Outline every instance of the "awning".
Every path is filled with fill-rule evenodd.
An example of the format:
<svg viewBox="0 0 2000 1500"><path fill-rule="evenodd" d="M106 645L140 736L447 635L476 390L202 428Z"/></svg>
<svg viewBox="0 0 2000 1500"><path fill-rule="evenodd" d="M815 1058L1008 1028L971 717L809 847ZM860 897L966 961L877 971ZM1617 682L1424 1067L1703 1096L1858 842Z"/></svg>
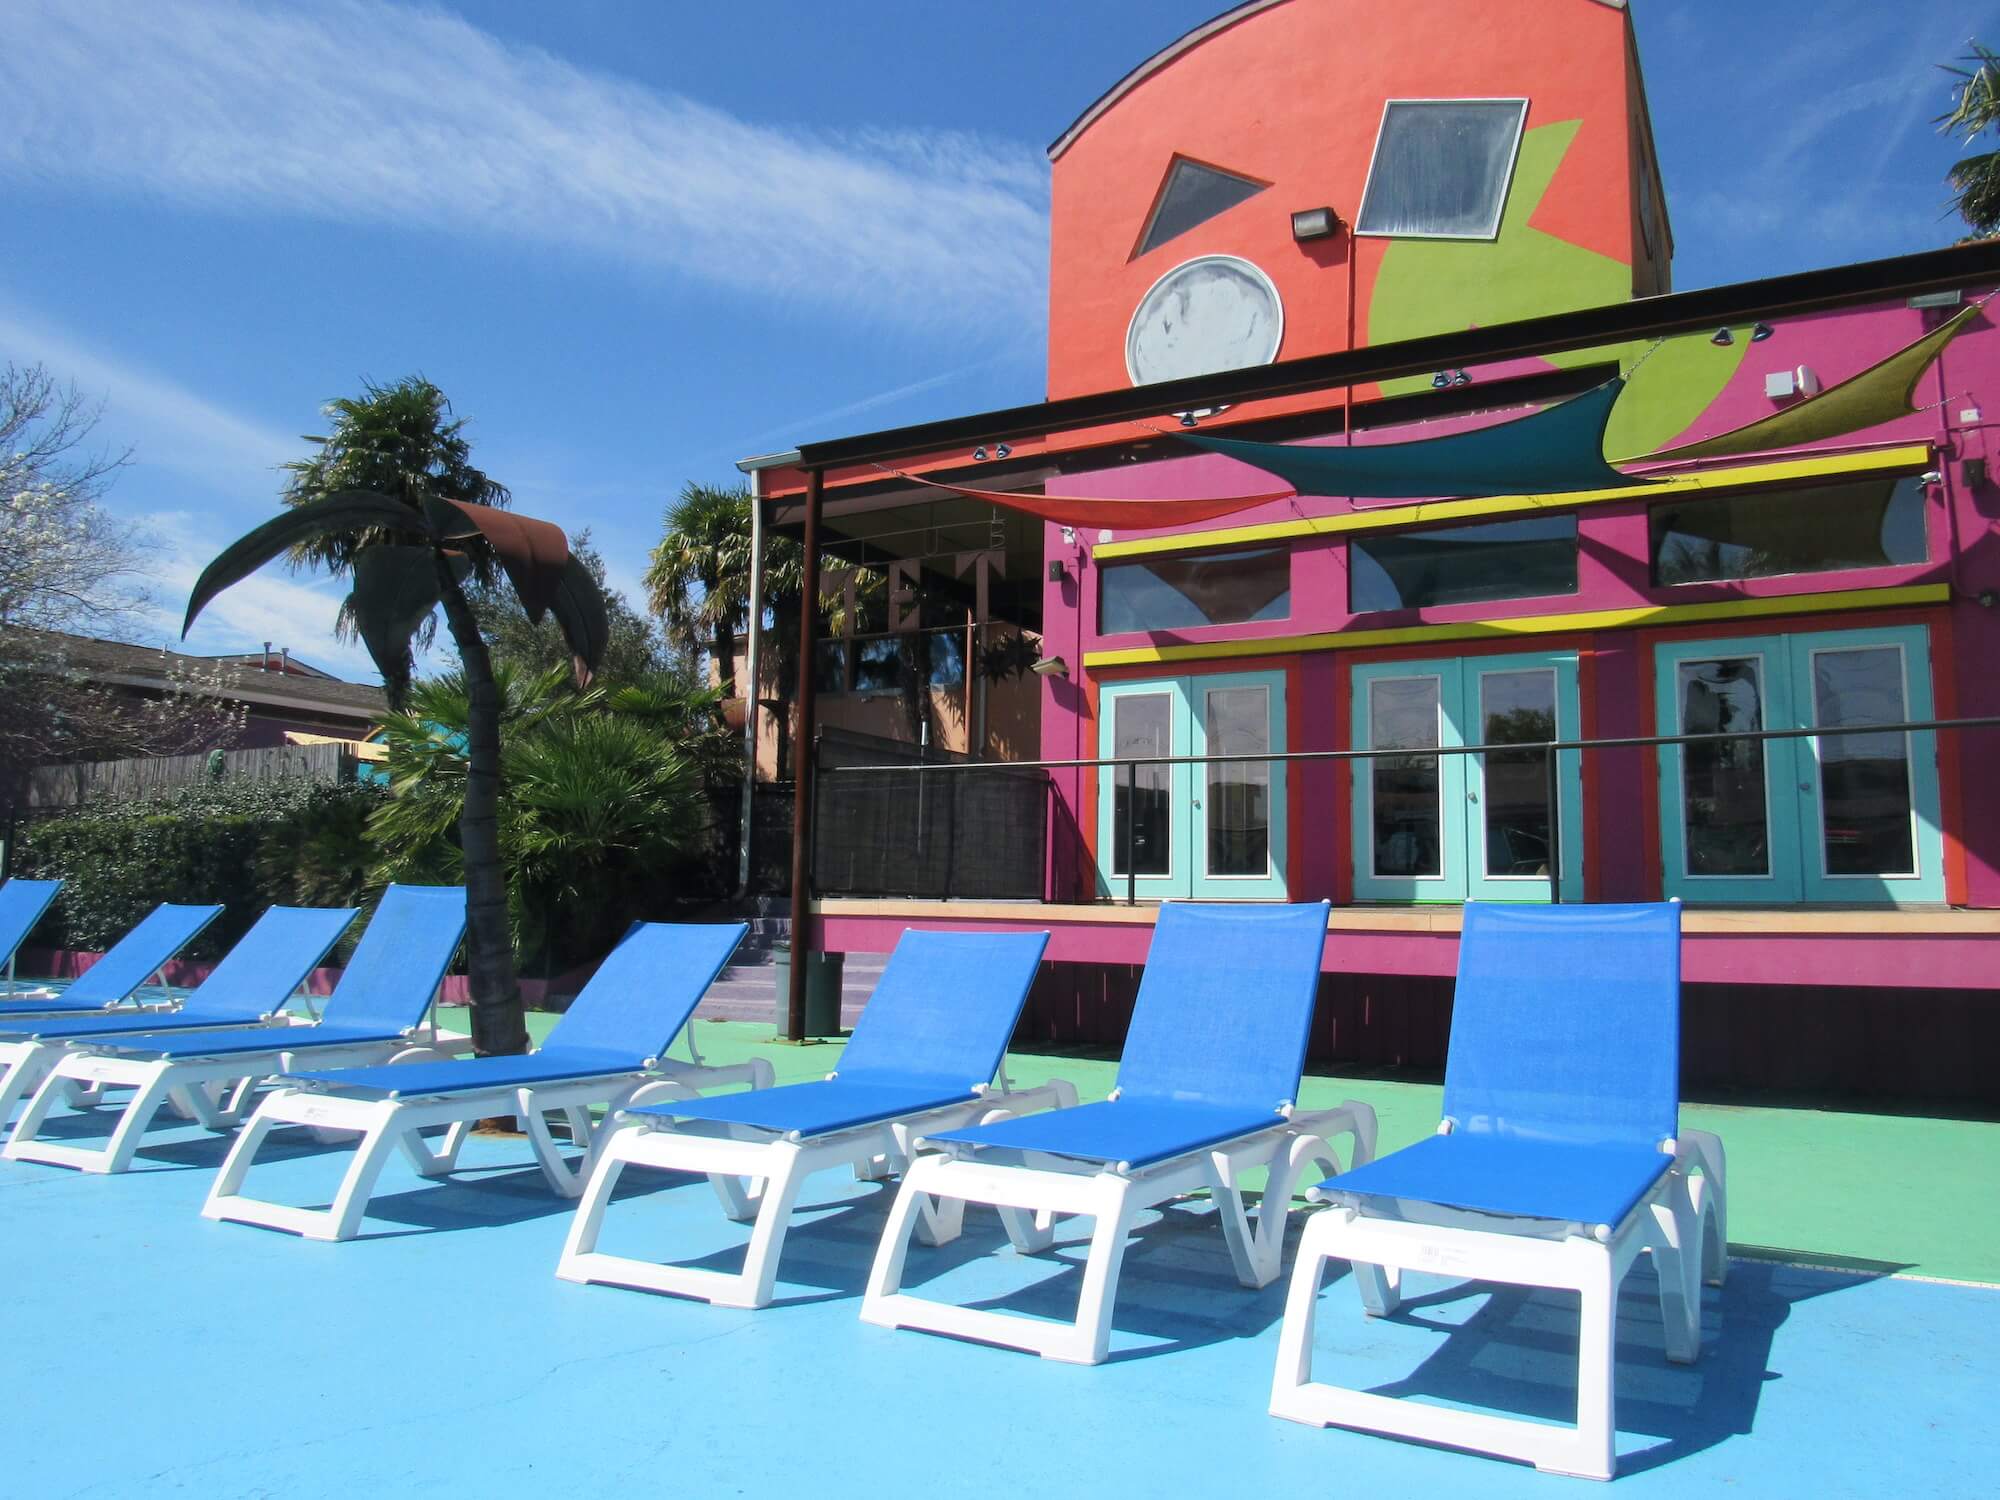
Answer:
<svg viewBox="0 0 2000 1500"><path fill-rule="evenodd" d="M1866 429L1913 413L1916 383L1946 345L1978 313L1985 299L1981 299L1907 346L1857 374L1813 396L1757 421L1696 441L1642 456L1646 461L1688 460L1727 457L1802 446Z"/></svg>
<svg viewBox="0 0 2000 1500"><path fill-rule="evenodd" d="M1616 378L1584 394L1529 415L1476 430L1406 442L1358 446L1310 446L1263 443L1176 433L1187 444L1234 458L1289 480L1301 496L1390 498L1475 497L1601 490L1641 482L1612 468L1603 457L1603 437L1613 407L1625 384Z"/></svg>
<svg viewBox="0 0 2000 1500"><path fill-rule="evenodd" d="M1197 524L1293 497L1291 489L1243 496L1196 499L1111 499L1095 497L1070 497L980 489L930 480L919 475L890 470L907 481L1032 515L1060 525L1121 530L1145 530Z"/></svg>

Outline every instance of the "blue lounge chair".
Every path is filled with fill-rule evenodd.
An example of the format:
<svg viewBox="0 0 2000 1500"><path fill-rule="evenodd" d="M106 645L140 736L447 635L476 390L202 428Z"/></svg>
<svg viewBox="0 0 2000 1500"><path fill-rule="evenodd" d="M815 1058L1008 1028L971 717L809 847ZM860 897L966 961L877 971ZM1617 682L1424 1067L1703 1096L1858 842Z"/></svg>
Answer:
<svg viewBox="0 0 2000 1500"><path fill-rule="evenodd" d="M149 981L158 978L168 962L223 911L222 905L181 905L162 903L120 938L98 961L61 991L40 998L0 1002L0 1024L23 1018L98 1015L121 1006L134 1015L172 1007L172 999L141 1003L134 1000L135 993Z"/></svg>
<svg viewBox="0 0 2000 1500"><path fill-rule="evenodd" d="M759 1089L772 1083L771 1065L760 1057L742 1065L704 1066L689 1034L690 1064L664 1055L747 931L747 923L708 925L638 924L600 966L537 1051L525 1056L491 1056L301 1074L266 1094L233 1146L203 1208L204 1216L290 1230L309 1238L345 1240L357 1234L376 1181L392 1150L400 1147L420 1174L431 1178L451 1173L470 1126L482 1118L514 1113L521 1122L550 1188L569 1198L581 1193L598 1133L590 1109L603 1104L610 1111L650 1095L687 1094L737 1081ZM356 1154L328 1210L298 1208L245 1196L241 1189L258 1150L270 1132L291 1124L358 1135ZM584 1152L576 1167L566 1162L545 1121L549 1111L564 1114L571 1144ZM439 1124L449 1127L441 1145L432 1148L420 1133Z"/></svg>
<svg viewBox="0 0 2000 1500"><path fill-rule="evenodd" d="M211 1130L230 1130L240 1121L256 1085L271 1074L297 1071L306 1056L341 1067L444 1054L434 1029L427 1039L417 1034L463 932L466 900L461 888L392 885L385 892L317 1023L208 1029L184 1024L194 1002L169 1016L128 1018L142 1028L147 1022L174 1023L155 1030L134 1029L86 1034L69 1041L31 1100L3 1153L8 1159L38 1161L96 1172L123 1172L160 1106L169 1101ZM37 1139L46 1117L65 1087L133 1089L115 1128L101 1148Z"/></svg>
<svg viewBox="0 0 2000 1500"><path fill-rule="evenodd" d="M913 1161L873 1263L861 1317L882 1326L927 1329L1020 1348L1071 1363L1099 1363L1107 1356L1113 1303L1128 1235L1141 1211L1206 1188L1215 1203L1239 1281L1260 1288L1278 1276L1294 1182L1310 1162L1338 1172L1331 1136L1350 1136L1352 1161L1372 1155L1376 1120L1365 1103L1308 1113L1294 1111L1327 933L1328 904L1281 906L1169 903L1161 908L1111 1098L1065 1111L925 1135L924 1144L943 1148ZM1056 1215L1083 1214L1094 1220L1076 1321L1064 1324L936 1302L900 1291L909 1239L928 1200L996 1205L1017 1250L1047 1249ZM1239 1182L1253 1168L1270 1173L1253 1228L1245 1214Z"/></svg>
<svg viewBox="0 0 2000 1500"><path fill-rule="evenodd" d="M261 1027L283 1021L281 1011L356 916L354 908L269 908L174 1013L103 1013L0 1020L0 1126L11 1116L14 1106L43 1080L74 1043L96 1037L157 1032L166 1028ZM73 1102L98 1098L96 1090L68 1092Z"/></svg>
<svg viewBox="0 0 2000 1500"><path fill-rule="evenodd" d="M839 1070L824 1080L707 1100L653 1104L626 1110L600 1153L569 1233L557 1272L564 1279L661 1291L734 1307L768 1306L791 1215L805 1177L825 1168L851 1165L863 1180L877 1180L902 1168L913 1131L1051 1103L1073 1104L1074 1088L1059 1082L1017 1093L989 1091L1045 948L1047 932L980 934L909 930L903 934L842 1056ZM742 1270L735 1275L596 1252L605 1207L623 1170L632 1164L709 1175L730 1219L755 1222Z"/></svg>
<svg viewBox="0 0 2000 1500"><path fill-rule="evenodd" d="M39 921L61 888L62 880L33 880L13 878L0 884L0 955L4 955L10 996L14 986L14 968L18 950Z"/></svg>
<svg viewBox="0 0 2000 1500"><path fill-rule="evenodd" d="M1313 1217L1302 1239L1289 1295L1271 1402L1272 1414L1313 1425L1342 1425L1527 1460L1544 1470L1609 1479L1614 1466L1613 1346L1618 1286L1642 1250L1651 1249L1659 1279L1668 1359L1689 1362L1699 1354L1700 1278L1721 1276L1727 1238L1721 1219L1721 1142L1678 1127L1679 906L1668 904L1544 907L1469 904L1465 910L1441 1127L1436 1135L1337 1180L1327 1194L1338 1206ZM1381 1316L1395 1310L1403 1268L1580 1293L1578 1421L1571 1429L1335 1387L1311 1380L1314 1311L1324 1262L1351 1260L1367 1312Z"/></svg>

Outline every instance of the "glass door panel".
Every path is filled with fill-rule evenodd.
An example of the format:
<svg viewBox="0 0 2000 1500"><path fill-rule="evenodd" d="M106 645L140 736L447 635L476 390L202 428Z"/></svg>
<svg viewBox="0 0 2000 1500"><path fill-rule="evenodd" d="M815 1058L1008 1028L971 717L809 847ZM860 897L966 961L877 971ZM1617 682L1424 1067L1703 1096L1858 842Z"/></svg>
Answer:
<svg viewBox="0 0 2000 1500"><path fill-rule="evenodd" d="M1373 757L1354 766L1355 890L1360 900L1466 900L1548 900L1550 824L1546 754L1526 747L1578 735L1577 661L1573 654L1525 654L1362 666L1352 669L1356 748L1408 750L1407 755ZM1583 899L1582 822L1577 753L1561 755L1561 843L1565 899ZM1483 755L1426 755L1424 749L1485 743L1525 747Z"/></svg>
<svg viewBox="0 0 2000 1500"><path fill-rule="evenodd" d="M1200 766L1194 803L1194 834L1202 853L1192 892L1199 897L1283 898L1285 894L1286 777L1282 768L1269 762L1236 762ZM1202 755L1250 754L1283 749L1286 743L1282 673L1198 676L1187 680L1192 701L1194 753Z"/></svg>
<svg viewBox="0 0 2000 1500"><path fill-rule="evenodd" d="M1574 656L1468 658L1464 664L1473 743L1534 747L1467 758L1468 848L1474 855L1467 894L1489 900L1547 900L1549 890L1551 826L1547 741L1577 738L1580 724ZM1561 864L1565 899L1583 900L1579 755L1573 751L1559 755Z"/></svg>
<svg viewBox="0 0 2000 1500"><path fill-rule="evenodd" d="M1108 852L1111 874L1119 877L1133 871L1145 877L1166 877L1172 874L1173 856L1171 780L1175 768L1169 764L1136 766L1129 776L1121 770L1112 779L1112 826ZM1111 756L1120 758L1175 755L1173 728L1175 696L1172 692L1142 692L1119 696L1110 702Z"/></svg>
<svg viewBox="0 0 2000 1500"><path fill-rule="evenodd" d="M1662 834L1666 891L1687 899L1783 903L1801 899L1791 788L1797 781L1797 740L1721 740L1662 748ZM1775 658L1757 641L1710 641L1663 647L1657 688L1662 696L1659 721L1665 734L1703 735L1786 727L1793 723L1787 666L1781 651Z"/></svg>
<svg viewBox="0 0 2000 1500"><path fill-rule="evenodd" d="M1116 900L1131 892L1141 900L1185 898L1284 899L1286 892L1286 775L1271 763L1238 762L1221 765L1137 765L1128 794L1126 768L1105 766L1098 775L1097 851L1101 890ZM1101 691L1099 755L1108 758L1260 753L1287 746L1283 672L1203 675L1108 685Z"/></svg>
<svg viewBox="0 0 2000 1500"><path fill-rule="evenodd" d="M1804 880L1809 897L1834 900L1943 901L1934 736L1890 733L1818 737L1800 742L1800 820L1804 833ZM1822 726L1884 724L1933 718L1926 636L1920 626L1885 631L1821 633L1792 639L1793 673L1810 708L1809 723Z"/></svg>
<svg viewBox="0 0 2000 1500"><path fill-rule="evenodd" d="M1941 902L1944 898L1934 735L1875 734L1663 747L1661 757L1662 837L1666 892L1689 899L1771 904L1813 900L1861 902ZM1911 626L1666 645L1657 654L1658 720L1664 733L1718 733L1741 729L1887 724L1934 717L1926 630Z"/></svg>
<svg viewBox="0 0 2000 1500"><path fill-rule="evenodd" d="M1457 811L1463 799L1463 757L1416 753L1462 742L1452 716L1459 696L1460 673L1456 662L1362 666L1354 669L1355 747L1414 752L1356 761L1352 774L1356 839L1356 894L1363 899L1458 900L1465 895Z"/></svg>

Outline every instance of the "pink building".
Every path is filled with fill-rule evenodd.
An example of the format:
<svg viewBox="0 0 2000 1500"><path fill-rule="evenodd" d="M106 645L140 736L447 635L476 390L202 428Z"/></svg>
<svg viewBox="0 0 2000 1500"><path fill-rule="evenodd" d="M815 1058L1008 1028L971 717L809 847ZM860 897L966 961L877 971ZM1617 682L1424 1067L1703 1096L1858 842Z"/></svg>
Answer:
<svg viewBox="0 0 2000 1500"><path fill-rule="evenodd" d="M1049 403L828 443L751 464L766 524L808 531L829 557L893 570L885 631L1015 627L1040 634L1039 764L1013 772L822 772L812 886L794 895L816 946L885 951L908 924L1053 927L1031 1024L1050 1037L1116 1038L1160 899L1333 900L1317 1051L1349 1062L1438 1063L1464 900L1685 900L1689 1082L1996 1097L1988 1071L2000 937L2000 796L1991 779L1995 730L1880 728L2000 716L2000 573L1984 404L2000 398L2000 336L1977 305L2000 280L2000 252L1987 245L1686 294L1669 292L1672 240L1628 13L1610 0L1562 0L1500 13L1473 0L1365 4L1270 0L1238 6L1132 70L1054 143ZM1504 476L1557 462L1588 426L1571 471L1604 477L1511 489ZM1297 453L1324 458L1326 479L1301 481ZM902 898L884 893L887 866L908 873Z"/></svg>

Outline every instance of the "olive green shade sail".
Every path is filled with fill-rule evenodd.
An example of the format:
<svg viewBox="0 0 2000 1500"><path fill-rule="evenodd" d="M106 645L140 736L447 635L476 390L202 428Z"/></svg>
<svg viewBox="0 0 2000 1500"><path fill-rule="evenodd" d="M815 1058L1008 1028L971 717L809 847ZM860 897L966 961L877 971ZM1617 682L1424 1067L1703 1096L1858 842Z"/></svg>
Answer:
<svg viewBox="0 0 2000 1500"><path fill-rule="evenodd" d="M1981 310L1982 298L1913 342L1857 374L1799 402L1743 426L1643 456L1648 460L1690 460L1729 457L1799 447L1860 431L1913 413L1916 383L1945 347Z"/></svg>

